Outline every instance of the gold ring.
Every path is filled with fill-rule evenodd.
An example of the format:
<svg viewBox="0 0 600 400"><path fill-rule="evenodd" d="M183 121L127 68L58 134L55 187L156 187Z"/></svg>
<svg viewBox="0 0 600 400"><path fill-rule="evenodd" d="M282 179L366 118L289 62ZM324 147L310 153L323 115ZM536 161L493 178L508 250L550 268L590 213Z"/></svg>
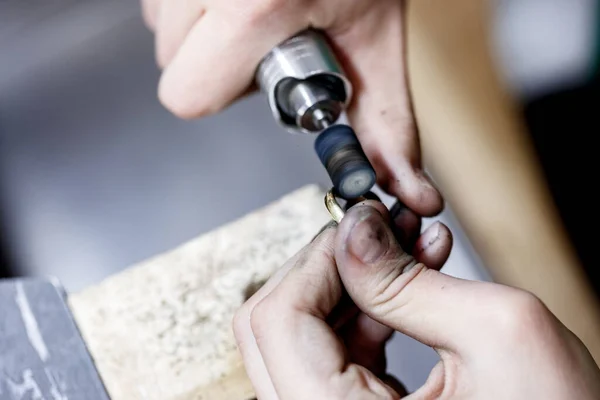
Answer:
<svg viewBox="0 0 600 400"><path fill-rule="evenodd" d="M345 214L345 210L339 203L335 194L335 189L333 188L326 193L324 201L327 209L332 218L335 222L340 223ZM360 202L365 201L369 199L379 199L372 192L368 192L365 196L362 196L347 203L347 207L349 207Z"/></svg>
<svg viewBox="0 0 600 400"><path fill-rule="evenodd" d="M338 202L333 189L331 189L326 193L325 198L325 205L328 211L332 218L335 222L340 223L345 214L345 212Z"/></svg>

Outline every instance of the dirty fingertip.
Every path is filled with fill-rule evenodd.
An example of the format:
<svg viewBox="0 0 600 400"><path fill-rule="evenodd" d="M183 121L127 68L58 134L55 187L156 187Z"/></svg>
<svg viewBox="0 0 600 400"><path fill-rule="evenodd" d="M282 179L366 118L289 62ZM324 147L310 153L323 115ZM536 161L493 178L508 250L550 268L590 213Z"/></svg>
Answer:
<svg viewBox="0 0 600 400"><path fill-rule="evenodd" d="M359 208L360 207L368 207L373 209L379 212L379 213L386 221L390 221L390 213L386 206L378 199L368 199L355 203L350 203L348 208L347 213L351 211L350 210Z"/></svg>
<svg viewBox="0 0 600 400"><path fill-rule="evenodd" d="M425 176L423 173L412 171L411 172L397 175L397 177L387 184L387 192L395 196L418 215L428 217L434 216L443 210L443 200L441 194Z"/></svg>
<svg viewBox="0 0 600 400"><path fill-rule="evenodd" d="M345 216L340 225L340 230L341 248L360 262L364 264L372 264L377 262L387 251L395 241L392 233L387 221L378 209L368 205L354 206Z"/></svg>
<svg viewBox="0 0 600 400"><path fill-rule="evenodd" d="M436 222L425 230L419 238L414 246L413 255L417 261L426 265L432 269L437 269L441 268L448 258L452 249L453 239L452 235L448 227L442 223Z"/></svg>

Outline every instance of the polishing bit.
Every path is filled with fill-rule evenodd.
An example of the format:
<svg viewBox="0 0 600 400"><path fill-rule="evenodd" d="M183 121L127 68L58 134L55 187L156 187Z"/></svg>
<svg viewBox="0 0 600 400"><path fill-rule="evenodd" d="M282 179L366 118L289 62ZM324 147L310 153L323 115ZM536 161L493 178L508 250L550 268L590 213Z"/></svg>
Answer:
<svg viewBox="0 0 600 400"><path fill-rule="evenodd" d="M322 132L315 141L315 149L320 160L327 170L335 188L338 194L345 199L354 199L364 195L370 190L375 183L376 179L375 172L364 153L353 131L349 126L341 125L333 125Z"/></svg>
<svg viewBox="0 0 600 400"><path fill-rule="evenodd" d="M351 100L352 94L352 86L334 55L323 34L313 29L302 32L276 47L260 62L256 75L257 84L267 96L274 119L289 132L317 135L315 142L315 149L320 160L326 169L338 195L348 200L357 198L368 192L376 182L376 174L364 152L352 128L348 125L340 123Z"/></svg>

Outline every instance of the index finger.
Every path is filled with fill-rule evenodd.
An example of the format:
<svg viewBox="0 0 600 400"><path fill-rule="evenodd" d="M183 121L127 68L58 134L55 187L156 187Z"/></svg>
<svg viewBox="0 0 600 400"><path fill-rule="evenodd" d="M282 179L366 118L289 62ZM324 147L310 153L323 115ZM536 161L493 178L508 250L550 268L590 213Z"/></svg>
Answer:
<svg viewBox="0 0 600 400"><path fill-rule="evenodd" d="M378 182L385 191L397 197L407 206L421 216L432 216L438 214L444 206L439 192L435 189L422 170L419 139L413 115L406 76L405 59L405 51L403 39L405 27L404 23L405 1L381 1L372 3L368 13L355 21L347 30L340 32L332 32L333 43L355 88L356 93L349 111L349 116L363 149L377 172ZM384 54L385 61L381 62Z"/></svg>
<svg viewBox="0 0 600 400"><path fill-rule="evenodd" d="M300 259L276 288L255 307L251 316L251 324L254 335L262 356L278 394L282 398L307 398L322 393L329 376L340 370L344 365L342 345L324 320L341 298L342 288L333 258L333 240L336 229L327 229L315 239L311 246L311 250Z"/></svg>
<svg viewBox="0 0 600 400"><path fill-rule="evenodd" d="M251 317L251 324L255 339L274 386L281 399L331 398L332 394L343 396L350 393L361 398L370 398L379 394L389 395L392 391L367 370L361 367L349 364L343 344L325 320L342 297L342 287L333 256L333 246L336 229L326 229L313 243L310 250L297 262L277 287L254 308Z"/></svg>

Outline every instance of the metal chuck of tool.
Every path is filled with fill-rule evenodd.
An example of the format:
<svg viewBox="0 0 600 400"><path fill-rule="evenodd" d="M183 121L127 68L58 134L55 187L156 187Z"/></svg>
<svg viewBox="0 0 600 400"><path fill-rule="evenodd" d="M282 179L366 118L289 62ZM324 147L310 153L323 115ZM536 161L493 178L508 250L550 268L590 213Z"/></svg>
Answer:
<svg viewBox="0 0 600 400"><path fill-rule="evenodd" d="M348 200L358 198L368 192L376 182L376 173L364 153L352 128L348 125L339 122L345 115L345 111L350 102L352 94L352 85L344 74L325 38L320 32L311 29L303 32L284 42L272 50L262 61L257 70L256 79L261 90L267 94L271 110L276 121L291 133L316 134L315 147L318 156L328 173L339 196Z"/></svg>

